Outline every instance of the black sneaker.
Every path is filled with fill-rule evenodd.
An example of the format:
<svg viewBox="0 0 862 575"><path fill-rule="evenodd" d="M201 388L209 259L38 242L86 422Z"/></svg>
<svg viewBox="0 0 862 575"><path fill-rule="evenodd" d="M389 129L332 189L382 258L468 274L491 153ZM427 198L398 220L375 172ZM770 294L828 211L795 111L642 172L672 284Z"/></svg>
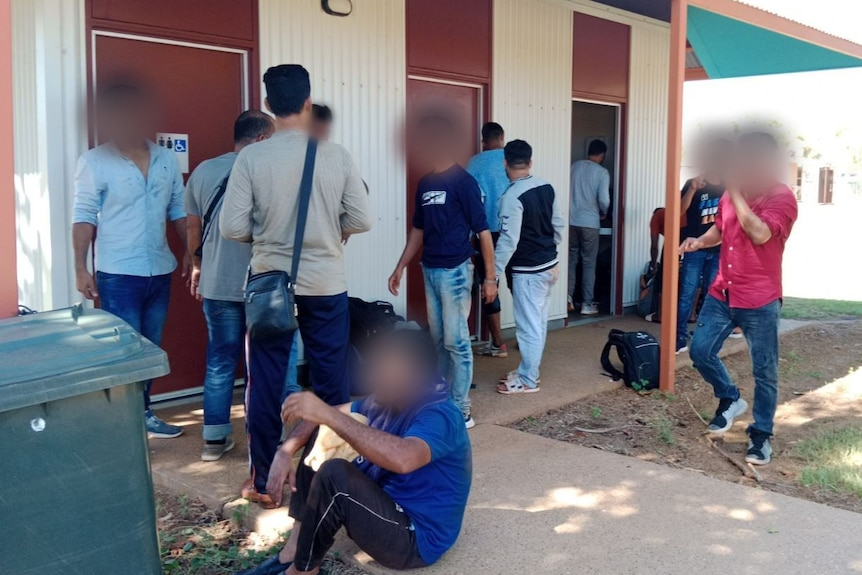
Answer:
<svg viewBox="0 0 862 575"><path fill-rule="evenodd" d="M735 418L747 411L748 403L740 397L737 400L731 400L726 398L720 400L715 416L709 424L707 429L710 433L721 434L729 430L732 426Z"/></svg>
<svg viewBox="0 0 862 575"><path fill-rule="evenodd" d="M757 465L765 465L770 464L772 452L769 436L763 433L751 431L745 462Z"/></svg>

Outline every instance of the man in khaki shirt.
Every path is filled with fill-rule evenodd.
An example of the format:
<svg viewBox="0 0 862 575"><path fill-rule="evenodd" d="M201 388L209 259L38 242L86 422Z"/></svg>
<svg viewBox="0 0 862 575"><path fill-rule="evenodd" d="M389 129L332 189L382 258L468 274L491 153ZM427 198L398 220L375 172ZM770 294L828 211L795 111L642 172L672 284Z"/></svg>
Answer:
<svg viewBox="0 0 862 575"><path fill-rule="evenodd" d="M370 230L371 219L366 188L348 152L339 145L329 142L319 142L315 165L312 191L296 284L299 329L304 343L312 388L319 397L333 406L349 402L349 320L346 276L344 266L342 237ZM308 139L307 132L311 116L310 82L308 72L300 65L280 65L269 69L264 76L267 96L266 106L275 115L276 131L271 138L243 149L233 167L220 215L220 231L226 238L252 244L251 270L253 274L276 270L287 271L291 269L299 192ZM267 477L281 434L280 403L293 338L292 334L280 338L249 341L248 353L247 421L250 446L252 479L244 488L244 495L266 507L274 506L274 501L266 492Z"/></svg>

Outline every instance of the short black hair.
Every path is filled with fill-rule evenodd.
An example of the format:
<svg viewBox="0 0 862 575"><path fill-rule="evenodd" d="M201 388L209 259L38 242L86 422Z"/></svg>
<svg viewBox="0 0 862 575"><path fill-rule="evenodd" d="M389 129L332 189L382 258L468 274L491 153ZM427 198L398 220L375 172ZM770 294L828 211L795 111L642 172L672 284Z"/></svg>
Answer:
<svg viewBox="0 0 862 575"><path fill-rule="evenodd" d="M507 143L504 149L504 157L506 162L509 167L516 168L525 167L529 165L532 159L532 147L525 140L516 139Z"/></svg>
<svg viewBox="0 0 862 575"><path fill-rule="evenodd" d="M99 96L99 105L109 107L122 106L128 104L136 104L141 102L145 97L143 89L136 85L127 83L116 83L108 86L102 90Z"/></svg>
<svg viewBox="0 0 862 575"><path fill-rule="evenodd" d="M377 336L371 348L373 356L375 351L397 352L399 356L409 358L411 364L416 367L419 375L426 377L438 375L439 354L436 345L427 330L406 327L392 330Z"/></svg>
<svg viewBox="0 0 862 575"><path fill-rule="evenodd" d="M482 126L481 133L483 142L490 142L504 137L504 129L499 123L493 122L487 122Z"/></svg>
<svg viewBox="0 0 862 575"><path fill-rule="evenodd" d="M274 124L271 118L266 114L258 110L247 110L240 114L236 120L234 126L234 143L241 143L255 140L261 136L270 136L274 131Z"/></svg>
<svg viewBox="0 0 862 575"><path fill-rule="evenodd" d="M296 64L282 64L268 69L263 78L266 89L266 96L271 110L277 117L285 117L301 113L305 102L309 99L311 90L309 73L303 66Z"/></svg>
<svg viewBox="0 0 862 575"><path fill-rule="evenodd" d="M455 125L449 117L440 113L429 113L421 118L418 124L419 129L441 129L448 132L454 131Z"/></svg>
<svg viewBox="0 0 862 575"><path fill-rule="evenodd" d="M330 107L326 105L316 104L312 104L312 115L314 120L319 122L330 123L333 121L333 113Z"/></svg>
<svg viewBox="0 0 862 575"><path fill-rule="evenodd" d="M608 148L605 142L596 138L595 140L591 141L588 148L588 157L596 156L607 153Z"/></svg>
<svg viewBox="0 0 862 575"><path fill-rule="evenodd" d="M780 148L778 141L773 134L765 131L753 131L744 133L740 137L739 142L742 147L762 147L770 151L775 152L779 150Z"/></svg>

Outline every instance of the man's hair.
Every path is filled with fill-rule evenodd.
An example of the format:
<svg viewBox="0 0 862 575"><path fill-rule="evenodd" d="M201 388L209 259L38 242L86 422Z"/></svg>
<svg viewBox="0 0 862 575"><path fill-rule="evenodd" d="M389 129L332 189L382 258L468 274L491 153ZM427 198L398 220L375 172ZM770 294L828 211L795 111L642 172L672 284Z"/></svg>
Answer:
<svg viewBox="0 0 862 575"><path fill-rule="evenodd" d="M493 122L487 122L482 126L481 133L483 142L490 142L504 137L504 129L499 123Z"/></svg>
<svg viewBox="0 0 862 575"><path fill-rule="evenodd" d="M419 130L438 130L453 133L455 126L451 119L445 115L438 113L430 113L421 118L418 124Z"/></svg>
<svg viewBox="0 0 862 575"><path fill-rule="evenodd" d="M387 332L377 337L372 348L373 351L385 351L389 353L396 353L400 356L408 358L411 364L417 368L417 375L424 377L434 376L438 374L438 367L439 355L435 344L427 331L419 329L403 328Z"/></svg>
<svg viewBox="0 0 862 575"><path fill-rule="evenodd" d="M771 133L763 131L754 131L741 134L739 141L741 146L745 148L760 147L767 149L768 151L775 152L779 151L780 147L778 141Z"/></svg>
<svg viewBox="0 0 862 575"><path fill-rule="evenodd" d="M282 64L268 69L264 75L263 79L266 89L266 97L272 112L279 117L285 117L301 113L305 102L310 98L310 79L308 71L302 66L297 64Z"/></svg>
<svg viewBox="0 0 862 575"><path fill-rule="evenodd" d="M241 113L236 120L234 126L234 142L239 143L248 142L256 140L261 136L270 136L274 131L274 124L271 118L266 114L258 110L248 110Z"/></svg>
<svg viewBox="0 0 862 575"><path fill-rule="evenodd" d="M117 83L108 86L102 90L99 96L99 106L114 107L140 103L145 97L144 91L139 87L135 85L126 83Z"/></svg>
<svg viewBox="0 0 862 575"><path fill-rule="evenodd" d="M319 122L330 123L333 121L333 114L332 110L329 106L325 105L317 104L313 104L312 109L312 115L314 120Z"/></svg>
<svg viewBox="0 0 862 575"><path fill-rule="evenodd" d="M591 141L588 148L588 157L592 157L607 153L608 148L606 144L601 140L596 139Z"/></svg>
<svg viewBox="0 0 862 575"><path fill-rule="evenodd" d="M520 168L527 167L530 163L532 159L532 147L525 140L516 139L507 143L504 149L504 154L505 160L508 166L514 168Z"/></svg>

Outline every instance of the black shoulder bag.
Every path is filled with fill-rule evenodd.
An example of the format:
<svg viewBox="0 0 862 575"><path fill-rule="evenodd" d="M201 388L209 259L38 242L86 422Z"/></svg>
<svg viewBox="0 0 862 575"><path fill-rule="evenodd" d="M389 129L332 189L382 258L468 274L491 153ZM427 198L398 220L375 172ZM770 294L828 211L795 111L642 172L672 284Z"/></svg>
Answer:
<svg viewBox="0 0 862 575"><path fill-rule="evenodd" d="M203 218L202 224L201 245L195 250L194 255L199 258L202 257L203 247L211 230L213 216L225 194L230 176L229 171L220 184Z"/></svg>
<svg viewBox="0 0 862 575"><path fill-rule="evenodd" d="M257 340L274 338L294 332L298 327L295 300L295 290L298 266L300 260L312 188L314 167L317 149L317 140L309 139L300 187L295 236L290 274L280 270L261 273L253 275L249 272L245 293L245 310L247 331L250 339Z"/></svg>

